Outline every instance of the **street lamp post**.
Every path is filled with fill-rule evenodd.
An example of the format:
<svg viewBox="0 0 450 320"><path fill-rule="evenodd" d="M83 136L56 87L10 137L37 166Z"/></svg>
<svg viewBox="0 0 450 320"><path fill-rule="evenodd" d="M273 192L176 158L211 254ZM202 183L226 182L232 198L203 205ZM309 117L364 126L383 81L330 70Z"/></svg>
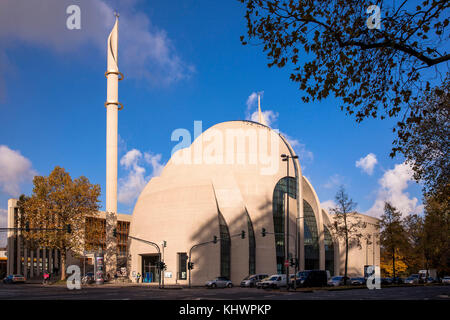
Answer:
<svg viewBox="0 0 450 320"><path fill-rule="evenodd" d="M289 290L289 263L287 263L289 258L289 178L290 180L289 171L289 158L293 159L297 159L299 157L295 155L290 156L285 154L281 154L282 161L286 161L287 165L287 188L286 195L287 193L286 202L286 234L285 238L286 248L285 261L286 271L286 280L287 290ZM296 229L296 233L298 233L297 231Z"/></svg>

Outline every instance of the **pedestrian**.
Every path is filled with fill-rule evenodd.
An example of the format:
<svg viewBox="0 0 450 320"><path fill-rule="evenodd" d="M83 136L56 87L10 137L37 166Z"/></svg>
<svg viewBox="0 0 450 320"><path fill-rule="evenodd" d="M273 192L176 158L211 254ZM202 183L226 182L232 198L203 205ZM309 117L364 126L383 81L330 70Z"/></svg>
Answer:
<svg viewBox="0 0 450 320"><path fill-rule="evenodd" d="M49 274L46 270L43 275L44 280L43 283L44 284L48 284Z"/></svg>
<svg viewBox="0 0 450 320"><path fill-rule="evenodd" d="M136 278L137 283L139 283L141 275L138 271Z"/></svg>

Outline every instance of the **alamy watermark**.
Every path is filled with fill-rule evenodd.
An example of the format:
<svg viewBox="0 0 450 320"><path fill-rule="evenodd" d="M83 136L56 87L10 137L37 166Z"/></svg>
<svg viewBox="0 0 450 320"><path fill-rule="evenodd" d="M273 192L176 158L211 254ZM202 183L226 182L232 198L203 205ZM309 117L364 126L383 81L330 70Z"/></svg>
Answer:
<svg viewBox="0 0 450 320"><path fill-rule="evenodd" d="M371 14L371 16L366 20L366 24L369 29L378 29L378 31L381 27L381 11L379 6L375 5L371 5L367 8L366 12L367 14Z"/></svg>
<svg viewBox="0 0 450 320"><path fill-rule="evenodd" d="M272 175L278 173L280 158L280 148L279 144L280 138L279 134L277 130L273 130L255 123L249 123L246 127L218 129L213 127L202 133L202 121L194 121L194 141L192 141L191 134L188 129L180 128L173 131L171 137L171 141L179 141L172 150L172 160L174 164L186 164L245 165L258 166L261 175Z"/></svg>
<svg viewBox="0 0 450 320"><path fill-rule="evenodd" d="M368 266L367 269L367 274L369 275L366 281L366 285L369 290L377 289L381 289L380 266Z"/></svg>
<svg viewBox="0 0 450 320"><path fill-rule="evenodd" d="M66 284L68 289L71 290L75 289L80 290L81 288L81 271L79 266L75 265L69 265L67 269L67 275L70 275L67 277Z"/></svg>
<svg viewBox="0 0 450 320"><path fill-rule="evenodd" d="M77 29L77 30L81 29L81 10L79 6L77 5L69 5L66 9L66 14L70 14L69 15L66 20L66 27L70 30L72 30Z"/></svg>

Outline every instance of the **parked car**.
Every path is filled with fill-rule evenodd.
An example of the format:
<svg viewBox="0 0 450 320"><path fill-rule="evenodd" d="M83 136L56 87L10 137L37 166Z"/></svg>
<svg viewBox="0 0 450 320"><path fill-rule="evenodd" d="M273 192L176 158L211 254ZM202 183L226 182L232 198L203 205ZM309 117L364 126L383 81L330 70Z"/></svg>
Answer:
<svg viewBox="0 0 450 320"><path fill-rule="evenodd" d="M26 281L25 277L23 275L15 274L11 274L13 275L9 275L3 279L3 283L7 284L18 283L25 283Z"/></svg>
<svg viewBox="0 0 450 320"><path fill-rule="evenodd" d="M390 278L381 278L381 281L380 281L382 285L391 285L393 282L394 281Z"/></svg>
<svg viewBox="0 0 450 320"><path fill-rule="evenodd" d="M450 284L450 276L445 276L445 277L441 279L441 283L444 284Z"/></svg>
<svg viewBox="0 0 450 320"><path fill-rule="evenodd" d="M396 278L392 278L392 284L403 284L405 280L404 278L398 277L394 277Z"/></svg>
<svg viewBox="0 0 450 320"><path fill-rule="evenodd" d="M286 275L284 274L276 274L271 276L266 280L261 282L261 287L264 288L274 288L285 287L286 285Z"/></svg>
<svg viewBox="0 0 450 320"><path fill-rule="evenodd" d="M344 285L344 276L333 276L328 282L328 286L340 286ZM351 281L349 277L347 277L347 285L351 284Z"/></svg>
<svg viewBox="0 0 450 320"><path fill-rule="evenodd" d="M233 287L233 285L231 281L228 278L224 277L217 277L216 279L209 281L206 282L206 287L213 288L221 287L225 288L225 287L229 288Z"/></svg>
<svg viewBox="0 0 450 320"><path fill-rule="evenodd" d="M410 275L405 281L405 284L418 284L419 282L419 274L414 274Z"/></svg>
<svg viewBox="0 0 450 320"><path fill-rule="evenodd" d="M255 287L257 282L259 282L265 278L269 277L268 276L267 274L254 274L256 275L252 275L248 276L241 281L240 286L243 287Z"/></svg>
<svg viewBox="0 0 450 320"><path fill-rule="evenodd" d="M327 272L324 270L304 270L306 271L302 271L298 272L296 282L296 287L318 287L327 286ZM294 288L294 280L293 278L290 282L290 287Z"/></svg>
<svg viewBox="0 0 450 320"><path fill-rule="evenodd" d="M256 282L256 286L258 289L262 288L262 286L263 282L264 282L270 279L270 276L267 276L267 277L261 280Z"/></svg>
<svg viewBox="0 0 450 320"><path fill-rule="evenodd" d="M366 279L365 281L364 277L354 277L350 279L351 286L352 285L365 285L366 283Z"/></svg>
<svg viewBox="0 0 450 320"><path fill-rule="evenodd" d="M431 284L431 283L435 283L436 281L433 277L429 276L429 277L425 279L425 278L422 279L422 283Z"/></svg>

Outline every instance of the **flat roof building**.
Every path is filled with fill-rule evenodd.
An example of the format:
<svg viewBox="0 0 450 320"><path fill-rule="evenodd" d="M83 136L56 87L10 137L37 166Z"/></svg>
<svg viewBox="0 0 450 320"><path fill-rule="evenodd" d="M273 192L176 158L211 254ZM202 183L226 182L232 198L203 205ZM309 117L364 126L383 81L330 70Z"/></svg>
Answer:
<svg viewBox="0 0 450 320"><path fill-rule="evenodd" d="M59 250L50 248L32 248L23 238L20 231L9 230L7 238L7 274L23 274L27 279L42 278L44 271L56 274L60 273L61 259ZM66 266L73 265L78 265L83 273L89 272L93 272L94 254L106 251L106 212L100 211L96 216L87 218L86 228L96 228L99 232L100 237L90 238L88 237L84 239L84 251L82 255L76 255L72 252L68 251ZM117 214L117 268L126 267L127 263L127 251L129 226L131 221L131 216L124 214ZM18 228L18 223L20 216L20 211L17 205L17 199L8 199L8 228Z"/></svg>

